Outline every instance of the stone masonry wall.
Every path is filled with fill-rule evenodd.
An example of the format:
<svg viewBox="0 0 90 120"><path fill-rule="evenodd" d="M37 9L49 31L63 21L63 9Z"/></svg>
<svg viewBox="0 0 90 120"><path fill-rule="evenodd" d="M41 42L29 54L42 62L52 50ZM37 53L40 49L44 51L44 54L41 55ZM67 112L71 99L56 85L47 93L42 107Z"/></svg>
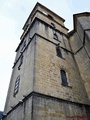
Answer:
<svg viewBox="0 0 90 120"><path fill-rule="evenodd" d="M37 7L39 11L33 11L32 15L32 19L28 20L28 27L26 26L24 27L24 31L21 37L21 41L17 49L17 54L13 68L9 89L4 112L8 115L2 120L80 120L89 120L90 116L90 102L88 98L90 98L90 77L89 73L90 69L90 50L89 46L90 30L84 31L90 28L90 17L87 19L85 16L82 20L80 17L77 21L77 32L74 31L73 36L69 38L67 34L68 30L64 25L64 19L60 18L60 17L38 3L39 7ZM20 74L20 79L19 90L17 94L13 97L14 88L16 79ZM60 70L65 70L68 84L67 86L62 85L62 81L61 77ZM57 45L61 51L62 57L58 56L56 51ZM20 63L20 59L23 54L23 62L19 70L18 67ZM25 41L27 45L24 51L22 53L22 48ZM56 33L57 39L53 37ZM23 100L20 104L19 100ZM35 19L36 16L39 19ZM87 25L83 25L84 22ZM54 25L52 27L51 23Z"/></svg>
<svg viewBox="0 0 90 120"><path fill-rule="evenodd" d="M46 95L35 93L33 93L32 96L28 97L28 99L24 100L24 102L17 105L13 110L8 113L7 117L4 117L3 120L89 120L90 116L89 111L89 106L84 106L86 105L79 104L72 102L67 101Z"/></svg>
<svg viewBox="0 0 90 120"><path fill-rule="evenodd" d="M36 74L35 78L36 78L34 82L34 90L37 92L52 96L53 96L67 100L73 101L86 104L89 103L88 99L83 82L78 70L77 65L71 53L69 51L68 53L63 49L61 49L62 54L63 58L58 57L56 54L56 48L55 44L53 44L40 37L37 37L36 50L36 62L35 66L36 70ZM61 68L65 70L67 74L68 86L63 86L62 83L60 73Z"/></svg>
<svg viewBox="0 0 90 120"><path fill-rule="evenodd" d="M34 60L35 44L35 36L32 40L32 41L27 48L23 53L23 62L21 66L20 65L20 70L18 70L18 67L20 63L20 58L19 60L15 66L13 70L13 71L10 84L7 98L5 107L5 111L4 112L6 113L13 108L10 107L14 107L17 103L18 105L19 100L22 100L23 99L23 95L27 95L31 92L33 91L33 86L34 70ZM20 75L19 91L18 92L15 96L15 97L13 96L15 84L16 78Z"/></svg>
<svg viewBox="0 0 90 120"><path fill-rule="evenodd" d="M85 106L73 103L70 103L62 100L51 98L46 97L44 96L45 97L40 97L34 96L33 103L33 120L89 120L90 116L90 114L87 113L89 112L87 108L87 111Z"/></svg>
<svg viewBox="0 0 90 120"><path fill-rule="evenodd" d="M25 101L23 101L25 102L18 105L20 106L18 106L10 112L7 116L8 117L3 118L3 120L32 120L32 97L30 98Z"/></svg>
<svg viewBox="0 0 90 120"><path fill-rule="evenodd" d="M90 67L90 18L89 16L85 16L81 15L83 16L77 18L77 30L74 34L74 35L70 37L70 42L72 50L75 54L74 56L78 66L80 72L81 78L82 76L83 83L85 86L86 91L89 99L90 101L90 73L89 75Z"/></svg>
<svg viewBox="0 0 90 120"><path fill-rule="evenodd" d="M51 28L42 23L39 22L38 25L38 34L42 36L38 37L40 36L37 36L36 45L36 60L35 64L36 74L35 78L36 78L34 82L34 90L37 92L53 96L67 100L74 101L86 104L90 103L89 102L88 98L83 81L80 74L77 64L74 58L72 53L70 52L72 51L70 46L68 38L64 35L57 32L56 33L58 36L58 40L56 40L53 38L53 34L54 30ZM66 87L62 85L62 79L61 81L60 71L61 69L65 70L67 75L68 86L66 86ZM59 42L60 44L60 49L62 54L62 58L58 57L56 51L56 47Z"/></svg>

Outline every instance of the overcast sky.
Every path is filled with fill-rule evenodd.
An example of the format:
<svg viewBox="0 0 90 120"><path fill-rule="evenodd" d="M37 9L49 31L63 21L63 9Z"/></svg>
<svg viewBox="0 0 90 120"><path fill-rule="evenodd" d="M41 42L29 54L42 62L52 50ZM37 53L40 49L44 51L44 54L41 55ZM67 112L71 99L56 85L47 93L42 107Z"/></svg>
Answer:
<svg viewBox="0 0 90 120"><path fill-rule="evenodd" d="M53 11L66 20L65 23L66 27L70 29L71 31L73 28L73 14L77 13L86 12L90 12L90 0L37 0L39 1L35 0L0 0L0 110L2 110L3 111L5 103L8 87L10 80L12 70L13 62L14 64L15 54L15 50L17 47L20 41L20 37L23 31L22 32L22 28L25 22L31 11L37 2L39 2Z"/></svg>

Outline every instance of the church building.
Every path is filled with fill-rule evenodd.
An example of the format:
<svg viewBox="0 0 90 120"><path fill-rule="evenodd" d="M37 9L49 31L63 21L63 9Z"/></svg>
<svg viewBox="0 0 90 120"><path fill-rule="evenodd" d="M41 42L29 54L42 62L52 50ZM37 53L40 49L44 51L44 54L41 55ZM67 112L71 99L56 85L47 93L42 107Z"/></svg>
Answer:
<svg viewBox="0 0 90 120"><path fill-rule="evenodd" d="M29 16L26 21L23 27L23 32L20 38L20 42L16 50L16 55L13 67L12 72L10 83L6 100L5 107L2 120L90 120L90 13L86 12L73 15L73 23L74 27L72 31L68 33L68 28L66 28L64 24L65 20L61 17L55 13L39 3L37 3Z"/></svg>

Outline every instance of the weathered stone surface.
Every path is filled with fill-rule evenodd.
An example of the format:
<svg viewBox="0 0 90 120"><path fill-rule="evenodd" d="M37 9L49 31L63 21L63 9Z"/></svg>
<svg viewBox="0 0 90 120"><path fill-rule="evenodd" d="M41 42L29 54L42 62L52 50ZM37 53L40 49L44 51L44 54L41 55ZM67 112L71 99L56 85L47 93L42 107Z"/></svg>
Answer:
<svg viewBox="0 0 90 120"><path fill-rule="evenodd" d="M33 95L33 96L29 98L18 106L7 115L9 116L2 118L5 120L67 120L72 119L70 120L77 119L81 119L88 120L90 116L89 111L85 105L73 103L68 101L65 101L60 99L54 98L49 97L51 96L39 95L41 94L37 94Z"/></svg>
<svg viewBox="0 0 90 120"><path fill-rule="evenodd" d="M66 102L62 100L52 99L40 97L35 96L33 100L33 120L69 120L78 119L82 119L86 120L89 119L90 116L88 116L86 111L85 106L80 105L73 103Z"/></svg>
<svg viewBox="0 0 90 120"><path fill-rule="evenodd" d="M2 118L5 120L32 120L32 97L30 98L18 106L10 112L7 116L7 117Z"/></svg>
<svg viewBox="0 0 90 120"><path fill-rule="evenodd" d="M90 73L89 75L90 67L90 34L89 36L90 30L90 15L86 13L81 14L75 16L75 22L74 20L76 26L74 26L73 34L67 34L68 30L64 25L64 19L60 17L54 13L38 3L33 10L23 27L24 31L21 37L21 41L19 45L16 50L17 53L14 64L10 83L4 112L7 113L7 117L4 118L4 120L75 120L79 119L88 120L90 117ZM62 84L62 80L60 70L64 70L66 74L67 82L68 83L66 86ZM20 81L17 94L13 96L16 79L20 75ZM62 56L58 57L56 49L58 47ZM23 62L20 62L23 54ZM54 35L57 35L56 39ZM53 23L53 27L51 23Z"/></svg>
<svg viewBox="0 0 90 120"><path fill-rule="evenodd" d="M70 42L72 50L75 51L76 47L73 45L79 46L84 45L81 47L81 50L78 46L78 51L74 56L78 66L81 77L82 77L83 83L85 87L89 100L90 100L90 88L89 90L90 82L90 73L89 75L90 67L90 16L88 16L84 14L84 15L77 17L77 32L70 38ZM78 34L79 38L80 39L77 39L76 34Z"/></svg>

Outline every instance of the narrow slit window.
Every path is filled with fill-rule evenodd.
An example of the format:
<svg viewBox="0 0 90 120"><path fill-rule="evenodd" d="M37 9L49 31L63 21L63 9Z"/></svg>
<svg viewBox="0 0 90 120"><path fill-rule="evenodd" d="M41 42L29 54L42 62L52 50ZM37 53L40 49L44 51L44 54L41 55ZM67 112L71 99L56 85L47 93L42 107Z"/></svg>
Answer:
<svg viewBox="0 0 90 120"><path fill-rule="evenodd" d="M60 48L56 48L56 52L58 57L63 58L62 55Z"/></svg>
<svg viewBox="0 0 90 120"><path fill-rule="evenodd" d="M56 33L55 32L53 38L57 40L58 40L58 37Z"/></svg>
<svg viewBox="0 0 90 120"><path fill-rule="evenodd" d="M67 78L66 73L64 70L60 70L61 78L63 87L64 86L68 86Z"/></svg>
<svg viewBox="0 0 90 120"><path fill-rule="evenodd" d="M54 23L51 23L51 27L55 29L55 27Z"/></svg>
<svg viewBox="0 0 90 120"><path fill-rule="evenodd" d="M23 46L21 50L21 53L23 53L24 49L25 51L26 45L26 39L23 43Z"/></svg>
<svg viewBox="0 0 90 120"><path fill-rule="evenodd" d="M20 60L19 67L18 65L18 70L20 70L20 66L22 65L23 61L23 55L21 55Z"/></svg>
<svg viewBox="0 0 90 120"><path fill-rule="evenodd" d="M48 14L48 18L52 20L53 20L53 17L52 16Z"/></svg>
<svg viewBox="0 0 90 120"><path fill-rule="evenodd" d="M44 11L41 12L45 15L46 15L48 14Z"/></svg>
<svg viewBox="0 0 90 120"><path fill-rule="evenodd" d="M26 46L26 39L23 44L24 49Z"/></svg>

